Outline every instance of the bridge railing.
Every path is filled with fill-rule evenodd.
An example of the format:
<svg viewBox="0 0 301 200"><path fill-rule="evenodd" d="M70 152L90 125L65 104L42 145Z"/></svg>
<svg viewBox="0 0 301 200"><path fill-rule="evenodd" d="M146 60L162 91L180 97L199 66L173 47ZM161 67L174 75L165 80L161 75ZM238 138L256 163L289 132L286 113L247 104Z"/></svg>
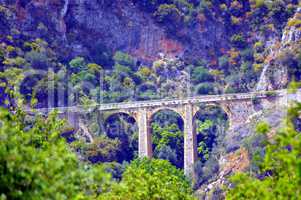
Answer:
<svg viewBox="0 0 301 200"><path fill-rule="evenodd" d="M139 101L127 102L115 103L97 104L89 106L82 106L60 107L46 108L34 109L38 112L47 113L56 110L59 112L85 112L96 108L100 111L110 110L123 109L128 109L144 107L171 105L175 105L192 103L193 104L200 103L215 102L219 102L233 100L238 100L256 98L265 98L270 95L271 91L265 91L261 92L239 93L228 94L216 95L202 95L193 97L189 97L181 99L157 100ZM288 92L285 90L275 90L277 91L272 91L273 95L278 96L283 96ZM28 112L32 111L29 108Z"/></svg>

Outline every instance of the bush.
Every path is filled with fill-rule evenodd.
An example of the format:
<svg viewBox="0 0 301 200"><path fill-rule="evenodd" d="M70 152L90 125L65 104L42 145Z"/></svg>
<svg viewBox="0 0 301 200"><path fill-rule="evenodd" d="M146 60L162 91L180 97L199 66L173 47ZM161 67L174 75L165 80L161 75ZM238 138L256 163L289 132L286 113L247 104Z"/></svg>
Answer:
<svg viewBox="0 0 301 200"><path fill-rule="evenodd" d="M263 66L263 64L260 64L256 63L254 64L253 65L253 70L256 72L258 72L262 70Z"/></svg>
<svg viewBox="0 0 301 200"><path fill-rule="evenodd" d="M198 85L197 85L196 89L197 95L201 95L214 94L214 87L212 83L202 83Z"/></svg>
<svg viewBox="0 0 301 200"><path fill-rule="evenodd" d="M241 53L242 58L246 61L252 61L253 59L253 49L251 48L246 48L242 50Z"/></svg>
<svg viewBox="0 0 301 200"><path fill-rule="evenodd" d="M69 66L72 67L70 68L76 71L79 71L85 67L85 61L83 57L77 57L73 59L69 62Z"/></svg>
<svg viewBox="0 0 301 200"><path fill-rule="evenodd" d="M257 133L266 134L270 131L270 127L269 124L268 124L265 122L261 122L259 123L258 123L256 127L256 131Z"/></svg>
<svg viewBox="0 0 301 200"><path fill-rule="evenodd" d="M264 50L264 46L262 42L259 41L254 44L254 49L258 52L262 52Z"/></svg>
<svg viewBox="0 0 301 200"><path fill-rule="evenodd" d="M277 96L277 93L273 91L267 91L266 94L267 97L273 97Z"/></svg>
<svg viewBox="0 0 301 200"><path fill-rule="evenodd" d="M213 77L207 69L201 66L197 67L196 67L192 69L191 79L193 83L199 83L209 81L213 81Z"/></svg>
<svg viewBox="0 0 301 200"><path fill-rule="evenodd" d="M121 183L115 185L110 192L104 194L102 199L107 200L138 199L136 200L151 199L165 199L184 200L195 199L192 195L192 190L189 183L184 175L182 171L178 170L167 161L163 160L151 159L139 159L132 162L126 169L123 175Z"/></svg>
<svg viewBox="0 0 301 200"><path fill-rule="evenodd" d="M96 138L95 138L93 142L88 144L84 143L80 145L80 150L85 159L93 163L104 162L108 162L117 161L117 155L119 151L121 144L121 143L117 138L113 139L111 139L105 136L100 136Z"/></svg>
<svg viewBox="0 0 301 200"><path fill-rule="evenodd" d="M158 22L166 22L170 23L175 24L179 23L182 19L181 17L181 13L178 9L174 4L161 4L157 10L154 14L155 17Z"/></svg>
<svg viewBox="0 0 301 200"><path fill-rule="evenodd" d="M245 47L246 43L245 38L240 34L234 34L231 38L231 40L232 44L239 48L241 48Z"/></svg>
<svg viewBox="0 0 301 200"><path fill-rule="evenodd" d="M290 26L293 26L297 27L301 26L301 20L299 19L291 19L290 21L289 19L288 26L292 27Z"/></svg>
<svg viewBox="0 0 301 200"><path fill-rule="evenodd" d="M118 64L132 67L135 65L133 57L132 57L129 55L120 51L117 51L114 56L113 59L115 61L115 65L117 62Z"/></svg>

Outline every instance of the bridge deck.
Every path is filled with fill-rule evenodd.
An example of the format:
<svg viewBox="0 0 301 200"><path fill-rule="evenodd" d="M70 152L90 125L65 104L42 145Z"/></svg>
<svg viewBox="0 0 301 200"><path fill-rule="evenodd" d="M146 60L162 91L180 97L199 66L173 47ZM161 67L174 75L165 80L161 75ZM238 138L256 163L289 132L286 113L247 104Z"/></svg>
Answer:
<svg viewBox="0 0 301 200"><path fill-rule="evenodd" d="M213 95L203 95L191 97L180 99L170 99L158 100L138 101L128 102L114 103L96 104L88 106L78 105L79 106L62 107L44 108L34 109L38 112L45 113L50 112L54 110L58 110L58 112L64 112L68 111L75 112L83 112L91 110L96 108L100 111L106 111L124 109L134 109L146 107L163 106L183 105L187 104L210 103L228 101L241 100L245 99L260 98L265 98L271 95L271 92L272 91L266 91L262 92L238 93L231 94ZM272 92L272 94L279 97L283 96L287 94L287 90L276 90ZM27 112L32 112L32 109L26 109Z"/></svg>

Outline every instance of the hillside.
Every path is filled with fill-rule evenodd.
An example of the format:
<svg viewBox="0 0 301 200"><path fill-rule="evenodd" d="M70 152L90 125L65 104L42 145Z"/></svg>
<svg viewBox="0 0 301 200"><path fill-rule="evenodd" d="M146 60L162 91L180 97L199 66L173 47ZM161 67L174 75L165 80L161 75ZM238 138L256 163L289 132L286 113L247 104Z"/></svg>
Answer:
<svg viewBox="0 0 301 200"><path fill-rule="evenodd" d="M133 180L135 170L145 173L154 164L154 170L166 166L165 174L172 173L185 192L181 193L182 197L193 198L187 182L191 180L193 192L198 199L215 199L224 197L223 186L231 186L228 177L239 171L255 171L259 168L253 160L257 151L263 151L262 141L263 137L256 134L256 125L263 121L271 125L269 134L274 134L281 126L286 114L287 105L276 98L273 91L287 88L291 81L301 82L301 5L298 0L108 0L0 0L0 105L15 114L17 108L44 108L77 106L91 109L84 113L67 113L56 118L68 118L66 126L60 128L60 136L66 139L68 148L77 155L78 162L88 166L102 165L116 183L112 190L114 194L128 193L119 188L130 188L130 180L139 182L138 178ZM159 110L150 116L148 127L150 129L154 161L134 161L138 156L139 130L137 117L126 112L99 112L95 106L99 104L150 100L179 99L201 95L244 93L270 90L268 100L253 99L249 102L229 103L228 108L220 104L209 105L198 104L198 110L192 120L193 131L196 135L197 157L194 167L195 176L188 181L180 170L184 168L184 116L172 109ZM26 132L31 127L35 117L28 115L22 122L27 123ZM156 159L168 160L176 168L170 167L168 162L158 161ZM169 187L167 192L175 193L175 188ZM152 175L146 174L151 183ZM238 117L231 121L236 112ZM128 187L118 187L120 183ZM150 171L157 177L156 171Z"/></svg>

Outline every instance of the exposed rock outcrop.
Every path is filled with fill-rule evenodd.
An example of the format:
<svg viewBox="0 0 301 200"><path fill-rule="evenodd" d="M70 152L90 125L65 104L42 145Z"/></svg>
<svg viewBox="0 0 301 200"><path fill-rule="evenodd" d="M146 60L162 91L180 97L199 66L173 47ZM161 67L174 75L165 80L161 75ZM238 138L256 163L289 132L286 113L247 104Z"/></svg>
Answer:
<svg viewBox="0 0 301 200"><path fill-rule="evenodd" d="M166 26L156 22L150 13L144 12L136 5L135 1L124 1L120 0L116 1L90 0L16 0L12 1L0 0L0 5L4 5L14 12L16 19L11 21L11 25L26 34L33 37L41 37L47 41L51 41L52 45L57 45L57 50L61 50L61 57L67 60L78 55L85 56L96 61L101 51L113 54L117 50L125 51L134 56L139 60L143 62L150 62L159 58L159 53L163 53L168 57L172 58L177 57L186 57L195 58L212 56L213 51L227 46L227 40L224 39L225 31L223 24L213 19L207 19L206 22L198 21L188 29L182 26L181 37L166 32Z"/></svg>
<svg viewBox="0 0 301 200"><path fill-rule="evenodd" d="M261 90L271 90L280 89L286 87L291 76L288 69L290 67L297 67L295 66L288 66L285 62L286 57L296 48L299 48L301 39L301 28L299 23L294 23L301 20L301 7L299 7L296 12L293 18L289 20L287 25L283 32L283 34L280 42L275 42L271 48L270 54L266 57L268 58L264 66L259 80L257 86L256 90L260 91Z"/></svg>

